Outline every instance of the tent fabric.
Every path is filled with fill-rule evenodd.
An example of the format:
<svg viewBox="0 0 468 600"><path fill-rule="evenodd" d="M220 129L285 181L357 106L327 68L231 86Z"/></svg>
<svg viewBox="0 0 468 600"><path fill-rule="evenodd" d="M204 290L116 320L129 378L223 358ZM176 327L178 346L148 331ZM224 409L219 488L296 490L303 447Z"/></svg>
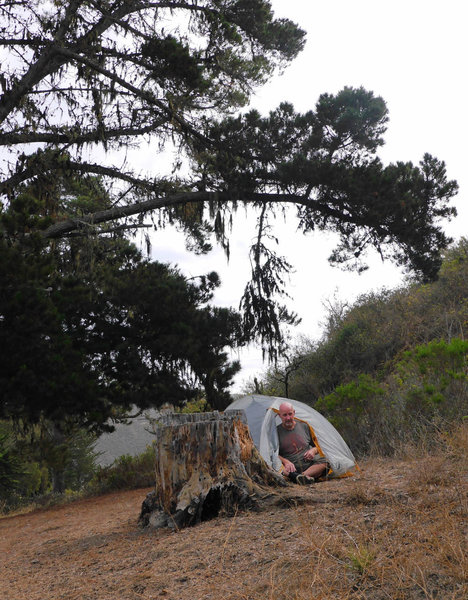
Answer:
<svg viewBox="0 0 468 600"><path fill-rule="evenodd" d="M321 451L326 457L332 468L334 476L341 476L348 474L358 468L354 456L344 440L335 428L326 418L313 408L301 402L284 398L259 395L250 395L239 399L230 404L225 410L244 410L252 438L260 453L268 465L277 471L281 470L282 466L279 456L279 441L276 426L282 422L276 412L283 402L291 402L296 412L296 418L306 422L312 429Z"/></svg>

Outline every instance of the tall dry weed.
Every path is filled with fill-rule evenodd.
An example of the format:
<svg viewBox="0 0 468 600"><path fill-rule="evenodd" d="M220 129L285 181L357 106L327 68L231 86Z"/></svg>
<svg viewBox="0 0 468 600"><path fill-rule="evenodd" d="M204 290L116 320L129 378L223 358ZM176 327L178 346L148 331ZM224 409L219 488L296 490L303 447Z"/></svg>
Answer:
<svg viewBox="0 0 468 600"><path fill-rule="evenodd" d="M462 463L462 468L467 469L468 465L468 416L463 419L461 423L455 425L446 432L442 434L442 439L445 446L445 450L447 454L453 461Z"/></svg>

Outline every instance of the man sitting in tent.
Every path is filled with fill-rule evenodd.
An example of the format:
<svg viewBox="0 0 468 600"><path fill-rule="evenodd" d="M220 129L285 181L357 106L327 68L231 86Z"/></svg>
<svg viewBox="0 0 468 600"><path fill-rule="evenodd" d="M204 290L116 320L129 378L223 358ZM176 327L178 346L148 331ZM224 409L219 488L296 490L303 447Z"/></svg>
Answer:
<svg viewBox="0 0 468 600"><path fill-rule="evenodd" d="M283 472L290 480L301 485L313 484L319 477L326 475L328 468L326 459L320 456L312 438L309 428L307 424L295 419L295 410L290 402L283 402L279 408L279 416L282 422L277 427L279 442L279 457L283 466Z"/></svg>

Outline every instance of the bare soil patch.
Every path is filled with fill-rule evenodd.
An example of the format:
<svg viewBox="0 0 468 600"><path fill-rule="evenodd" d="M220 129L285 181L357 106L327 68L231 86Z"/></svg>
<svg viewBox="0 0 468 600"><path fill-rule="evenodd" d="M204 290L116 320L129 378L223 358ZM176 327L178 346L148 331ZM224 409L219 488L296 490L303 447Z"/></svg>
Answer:
<svg viewBox="0 0 468 600"><path fill-rule="evenodd" d="M217 599L242 600L397 599L465 600L468 596L467 522L468 500L468 481L449 462L439 463L436 474L426 459L407 462L379 461L367 462L360 476L306 487L293 486L273 492L268 506L258 512L239 512L233 518L221 517L178 532L143 530L137 526L137 517L148 489L127 491L79 501L67 505L0 520L0 597L10 600L63 599L182 600Z"/></svg>

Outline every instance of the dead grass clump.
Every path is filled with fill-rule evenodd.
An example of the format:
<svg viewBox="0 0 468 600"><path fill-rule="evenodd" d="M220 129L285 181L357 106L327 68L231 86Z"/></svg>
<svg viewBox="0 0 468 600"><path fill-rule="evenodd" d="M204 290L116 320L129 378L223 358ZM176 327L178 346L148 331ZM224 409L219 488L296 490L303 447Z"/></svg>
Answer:
<svg viewBox="0 0 468 600"><path fill-rule="evenodd" d="M447 432L442 433L441 436L443 442L445 446L446 453L449 458L456 463L462 463L466 472L468 449L468 416L460 423L455 425Z"/></svg>
<svg viewBox="0 0 468 600"><path fill-rule="evenodd" d="M460 527L459 519L455 519L450 507L446 507L439 521L434 522L428 533L432 537L435 549L435 557L445 573L457 580L468 582L468 561L466 535L467 535L466 520L467 515L465 512L465 527Z"/></svg>
<svg viewBox="0 0 468 600"><path fill-rule="evenodd" d="M432 599L439 597L446 599L461 600L468 597L468 561L466 543L466 529L463 525L467 518L461 519L453 513L453 503L449 501L441 502L431 510L422 509L420 504L404 511L404 529L410 541L410 545L404 548L401 535L395 543L395 548L398 559L394 563L394 570L387 573L388 578L396 578L395 584L399 590L407 587L408 595L412 587L418 590L422 598Z"/></svg>
<svg viewBox="0 0 468 600"><path fill-rule="evenodd" d="M464 461L468 451L468 416L456 422L452 421L433 421L424 423L420 423L417 430L411 438L403 437L399 438L394 445L394 457L406 461L417 460L422 459L428 456L445 456L457 461L461 460Z"/></svg>
<svg viewBox="0 0 468 600"><path fill-rule="evenodd" d="M428 456L427 459L411 464L408 474L408 489L410 493L420 494L434 487L446 486L450 484L453 479L458 477L458 473L454 471L453 467L444 456L438 456L432 457Z"/></svg>
<svg viewBox="0 0 468 600"><path fill-rule="evenodd" d="M369 506L376 505L381 501L383 493L379 488L373 487L367 483L362 481L357 481L353 487L344 494L342 502L350 506L360 506L358 505Z"/></svg>
<svg viewBox="0 0 468 600"><path fill-rule="evenodd" d="M288 559L278 559L268 570L268 590L262 589L263 593L253 596L252 600L263 600L267 598L273 600L293 600L328 599L340 600L348 597L348 580L343 576L347 567L346 560L346 554L340 544L336 544L337 538L333 535L328 535L320 540L315 540L309 547L303 546L295 561ZM261 592L257 588L256 593Z"/></svg>
<svg viewBox="0 0 468 600"><path fill-rule="evenodd" d="M405 457L404 461L408 467L406 475L410 483L409 488L410 493L418 494L423 490L451 486L461 478L466 477L467 473L468 437L468 421L449 426L441 427L435 430L432 435L420 440L419 445L407 444L401 448L399 454Z"/></svg>

